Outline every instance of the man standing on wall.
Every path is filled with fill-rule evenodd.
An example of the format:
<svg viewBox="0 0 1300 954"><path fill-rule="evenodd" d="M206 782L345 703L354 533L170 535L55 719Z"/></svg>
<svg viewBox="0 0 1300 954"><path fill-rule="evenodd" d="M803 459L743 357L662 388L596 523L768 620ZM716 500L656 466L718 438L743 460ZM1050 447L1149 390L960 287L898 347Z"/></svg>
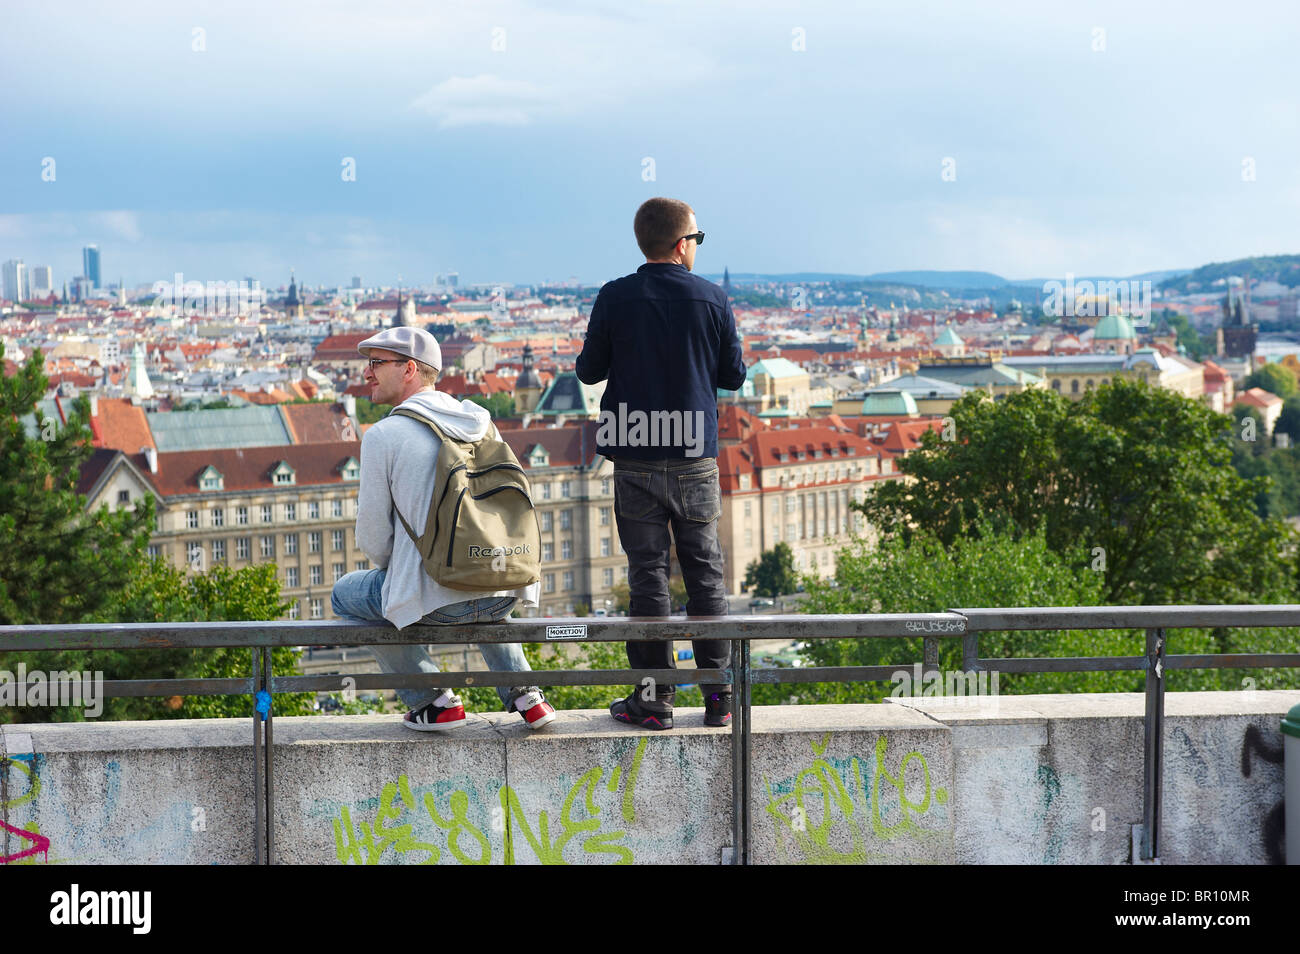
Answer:
<svg viewBox="0 0 1300 954"><path fill-rule="evenodd" d="M704 238L689 204L670 198L651 198L641 205L634 218L634 234L646 261L635 273L603 285L592 307L585 343L575 365L578 378L588 385L607 379L596 446L614 462L615 515L618 532L629 561L630 615L652 617L669 615L669 547L674 542L688 595L687 616L721 616L728 612L717 526L722 508L717 462L717 389L738 390L747 378L734 316L722 287L691 274L697 251ZM648 685L611 704L614 719L651 729L671 729L676 686ZM676 668L672 641L628 642L628 659L633 668ZM705 725L726 726L731 720L731 691L728 685L701 685L706 704ZM699 668L726 668L730 662L730 643L725 640L694 640L694 656Z"/></svg>

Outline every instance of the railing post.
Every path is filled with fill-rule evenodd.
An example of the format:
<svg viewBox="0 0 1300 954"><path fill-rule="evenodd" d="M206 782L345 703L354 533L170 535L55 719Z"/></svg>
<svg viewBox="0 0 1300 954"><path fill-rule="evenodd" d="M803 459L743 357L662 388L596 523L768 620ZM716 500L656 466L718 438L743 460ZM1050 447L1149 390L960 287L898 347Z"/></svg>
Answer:
<svg viewBox="0 0 1300 954"><path fill-rule="evenodd" d="M1144 729L1144 797L1143 828L1140 843L1140 861L1153 862L1159 859L1163 778L1163 735L1165 680L1165 629L1155 628L1146 630L1146 687Z"/></svg>
<svg viewBox="0 0 1300 954"><path fill-rule="evenodd" d="M749 640L743 640L742 690L743 694L743 763L742 786L743 810L743 857L742 864L750 865L751 823L752 742L751 675L751 648Z"/></svg>
<svg viewBox="0 0 1300 954"><path fill-rule="evenodd" d="M923 644L923 672L927 673L938 670L939 665L939 642L938 637L932 636L925 636Z"/></svg>
<svg viewBox="0 0 1300 954"><path fill-rule="evenodd" d="M979 670L979 631L967 631L962 638L963 668L964 672L974 672Z"/></svg>
<svg viewBox="0 0 1300 954"><path fill-rule="evenodd" d="M255 810L254 840L255 844L254 864L263 864L265 859L265 829L263 817L264 780L262 758L262 732L260 724L260 715L256 705L258 692L261 685L260 671L261 667L261 647L253 647L251 651L252 657L252 673L251 683L254 706L252 716L253 724L254 780L253 790Z"/></svg>
<svg viewBox="0 0 1300 954"><path fill-rule="evenodd" d="M273 778L273 696L271 692L273 678L272 649L267 645L263 650L263 688L266 693L267 709L264 716L265 764L265 794L266 848L267 864L276 864L276 855L274 845Z"/></svg>
<svg viewBox="0 0 1300 954"><path fill-rule="evenodd" d="M742 705L744 688L741 660L743 640L736 639L730 642L730 661L732 673L732 751L731 755L733 792L733 834L732 865L743 864L743 846L745 829L743 812L747 803L747 785L741 782L744 775L742 726L745 716Z"/></svg>

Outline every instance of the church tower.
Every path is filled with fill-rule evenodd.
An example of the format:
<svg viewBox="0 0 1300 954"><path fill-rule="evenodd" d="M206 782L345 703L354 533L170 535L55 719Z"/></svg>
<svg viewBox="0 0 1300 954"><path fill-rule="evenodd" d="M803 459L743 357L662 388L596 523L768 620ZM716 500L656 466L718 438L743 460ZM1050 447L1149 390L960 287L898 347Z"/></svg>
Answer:
<svg viewBox="0 0 1300 954"><path fill-rule="evenodd" d="M540 377L533 367L533 354L531 345L526 343L523 352L523 370L516 381L514 388L516 413L520 414L529 413L535 409L543 391Z"/></svg>
<svg viewBox="0 0 1300 954"><path fill-rule="evenodd" d="M291 281L285 303L286 318L290 320L302 320L304 317L304 308L296 285L296 281L291 269Z"/></svg>

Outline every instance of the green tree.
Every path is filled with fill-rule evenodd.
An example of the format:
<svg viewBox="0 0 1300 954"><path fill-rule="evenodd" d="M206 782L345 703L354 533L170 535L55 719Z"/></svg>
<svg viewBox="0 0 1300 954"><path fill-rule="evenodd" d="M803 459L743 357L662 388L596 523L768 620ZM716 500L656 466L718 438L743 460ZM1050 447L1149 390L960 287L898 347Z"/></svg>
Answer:
<svg viewBox="0 0 1300 954"><path fill-rule="evenodd" d="M1286 400L1297 395L1297 383L1295 375L1290 369L1280 364L1270 362L1265 364L1246 377L1241 390L1257 387L1276 395Z"/></svg>
<svg viewBox="0 0 1300 954"><path fill-rule="evenodd" d="M743 582L743 588L752 590L755 595L762 597L773 597L794 592L798 584L798 576L795 569L793 552L787 543L782 542L776 544L773 549L762 552L758 560L753 561L746 567L746 575Z"/></svg>
<svg viewBox="0 0 1300 954"><path fill-rule="evenodd" d="M1300 445L1300 395L1286 400L1274 426L1274 434L1285 433L1290 437L1293 445Z"/></svg>
<svg viewBox="0 0 1300 954"><path fill-rule="evenodd" d="M83 397L76 400L64 426L40 416L36 406L47 386L41 354L38 350L12 377L0 377L0 541L0 624L75 623L108 603L121 588L148 542L154 519L153 499L146 496L135 509L86 511L86 498L76 491L82 468L92 453L89 402ZM34 419L34 435L29 435L22 418ZM0 362L5 349L0 341Z"/></svg>
<svg viewBox="0 0 1300 954"><path fill-rule="evenodd" d="M819 614L866 613L920 613L975 607L1088 606L1104 602L1104 573L1098 560L1080 549L1059 551L1048 544L1044 526L1029 534L1019 534L1009 526L998 530L985 520L947 546L930 533L918 530L905 540L900 534L885 538L874 548L861 539L839 552L834 581L805 576L808 593L800 611ZM1033 631L982 633L978 647L983 659L1142 655L1146 638L1142 631ZM923 658L923 638L829 639L810 641L800 654L812 666L893 665L906 672ZM1133 671L1083 673L999 673L998 694L1057 692L1142 691L1144 674ZM1283 630L1170 630L1171 653L1291 651L1300 643L1294 633ZM907 684L899 682L775 686L755 696L765 701L834 702L878 701ZM1240 688L1245 674L1256 677L1258 687L1285 688L1294 685L1294 675L1284 670L1258 671L1171 671L1170 689ZM941 671L959 671L962 667L961 639L939 639ZM997 671L996 662L985 667Z"/></svg>
<svg viewBox="0 0 1300 954"><path fill-rule="evenodd" d="M358 422L364 425L376 423L391 411L391 405L375 404L365 397L357 397L356 402L356 410Z"/></svg>
<svg viewBox="0 0 1300 954"><path fill-rule="evenodd" d="M159 558L143 557L137 561L118 595L83 621L87 622L174 622L228 620L270 620L282 617L291 605L281 600L275 564L262 564L234 570L218 565L201 574L189 574ZM225 647L180 649L69 650L20 655L30 670L103 672L106 679L156 680L160 679L247 678L251 671L251 649ZM106 699L102 720L226 717L251 717L253 703L249 695L126 697ZM275 694L273 711L278 715L304 715L313 713L314 693ZM17 710L17 721L80 721L85 717L80 707ZM298 655L294 648L280 647L272 651L272 668L277 675L296 674ZM4 668L12 669L19 656L0 656Z"/></svg>
<svg viewBox="0 0 1300 954"><path fill-rule="evenodd" d="M469 400L488 409L493 419L514 417L516 408L514 396L504 393L497 393L489 396L471 395Z"/></svg>
<svg viewBox="0 0 1300 954"><path fill-rule="evenodd" d="M922 436L920 448L899 462L904 480L885 482L858 507L881 532L909 534L918 528L929 530L946 546L969 533L984 514L1024 535L1043 526L1049 546L1062 553L1079 548L1105 559L1104 603L1126 604L1290 602L1294 595L1294 532L1280 521L1260 519L1253 504L1262 482L1243 479L1230 465L1229 418L1181 395L1137 381L1116 380L1073 403L1048 389L1031 389L994 402L977 390L952 406L956 440L944 441L933 431Z"/></svg>

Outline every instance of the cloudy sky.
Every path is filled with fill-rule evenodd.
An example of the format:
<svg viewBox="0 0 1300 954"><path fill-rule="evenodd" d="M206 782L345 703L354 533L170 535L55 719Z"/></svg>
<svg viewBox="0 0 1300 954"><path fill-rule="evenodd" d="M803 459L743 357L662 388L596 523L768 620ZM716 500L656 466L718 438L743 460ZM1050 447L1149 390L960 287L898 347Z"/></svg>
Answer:
<svg viewBox="0 0 1300 954"><path fill-rule="evenodd" d="M1143 272L1258 254L1300 252L1300 136L1296 50L1300 5L1288 2L925 2L763 2L759 0L465 0L461 2L48 2L6 6L0 38L0 80L7 96L0 128L0 257L53 266L57 284L80 273L82 244L101 245L105 279L143 285L181 270L188 279L285 281L291 267L308 283L422 284L451 269L465 282L607 281L640 264L630 225L638 203L657 194L691 202L707 235L697 271L866 273L899 269L987 269L1011 278Z"/></svg>

